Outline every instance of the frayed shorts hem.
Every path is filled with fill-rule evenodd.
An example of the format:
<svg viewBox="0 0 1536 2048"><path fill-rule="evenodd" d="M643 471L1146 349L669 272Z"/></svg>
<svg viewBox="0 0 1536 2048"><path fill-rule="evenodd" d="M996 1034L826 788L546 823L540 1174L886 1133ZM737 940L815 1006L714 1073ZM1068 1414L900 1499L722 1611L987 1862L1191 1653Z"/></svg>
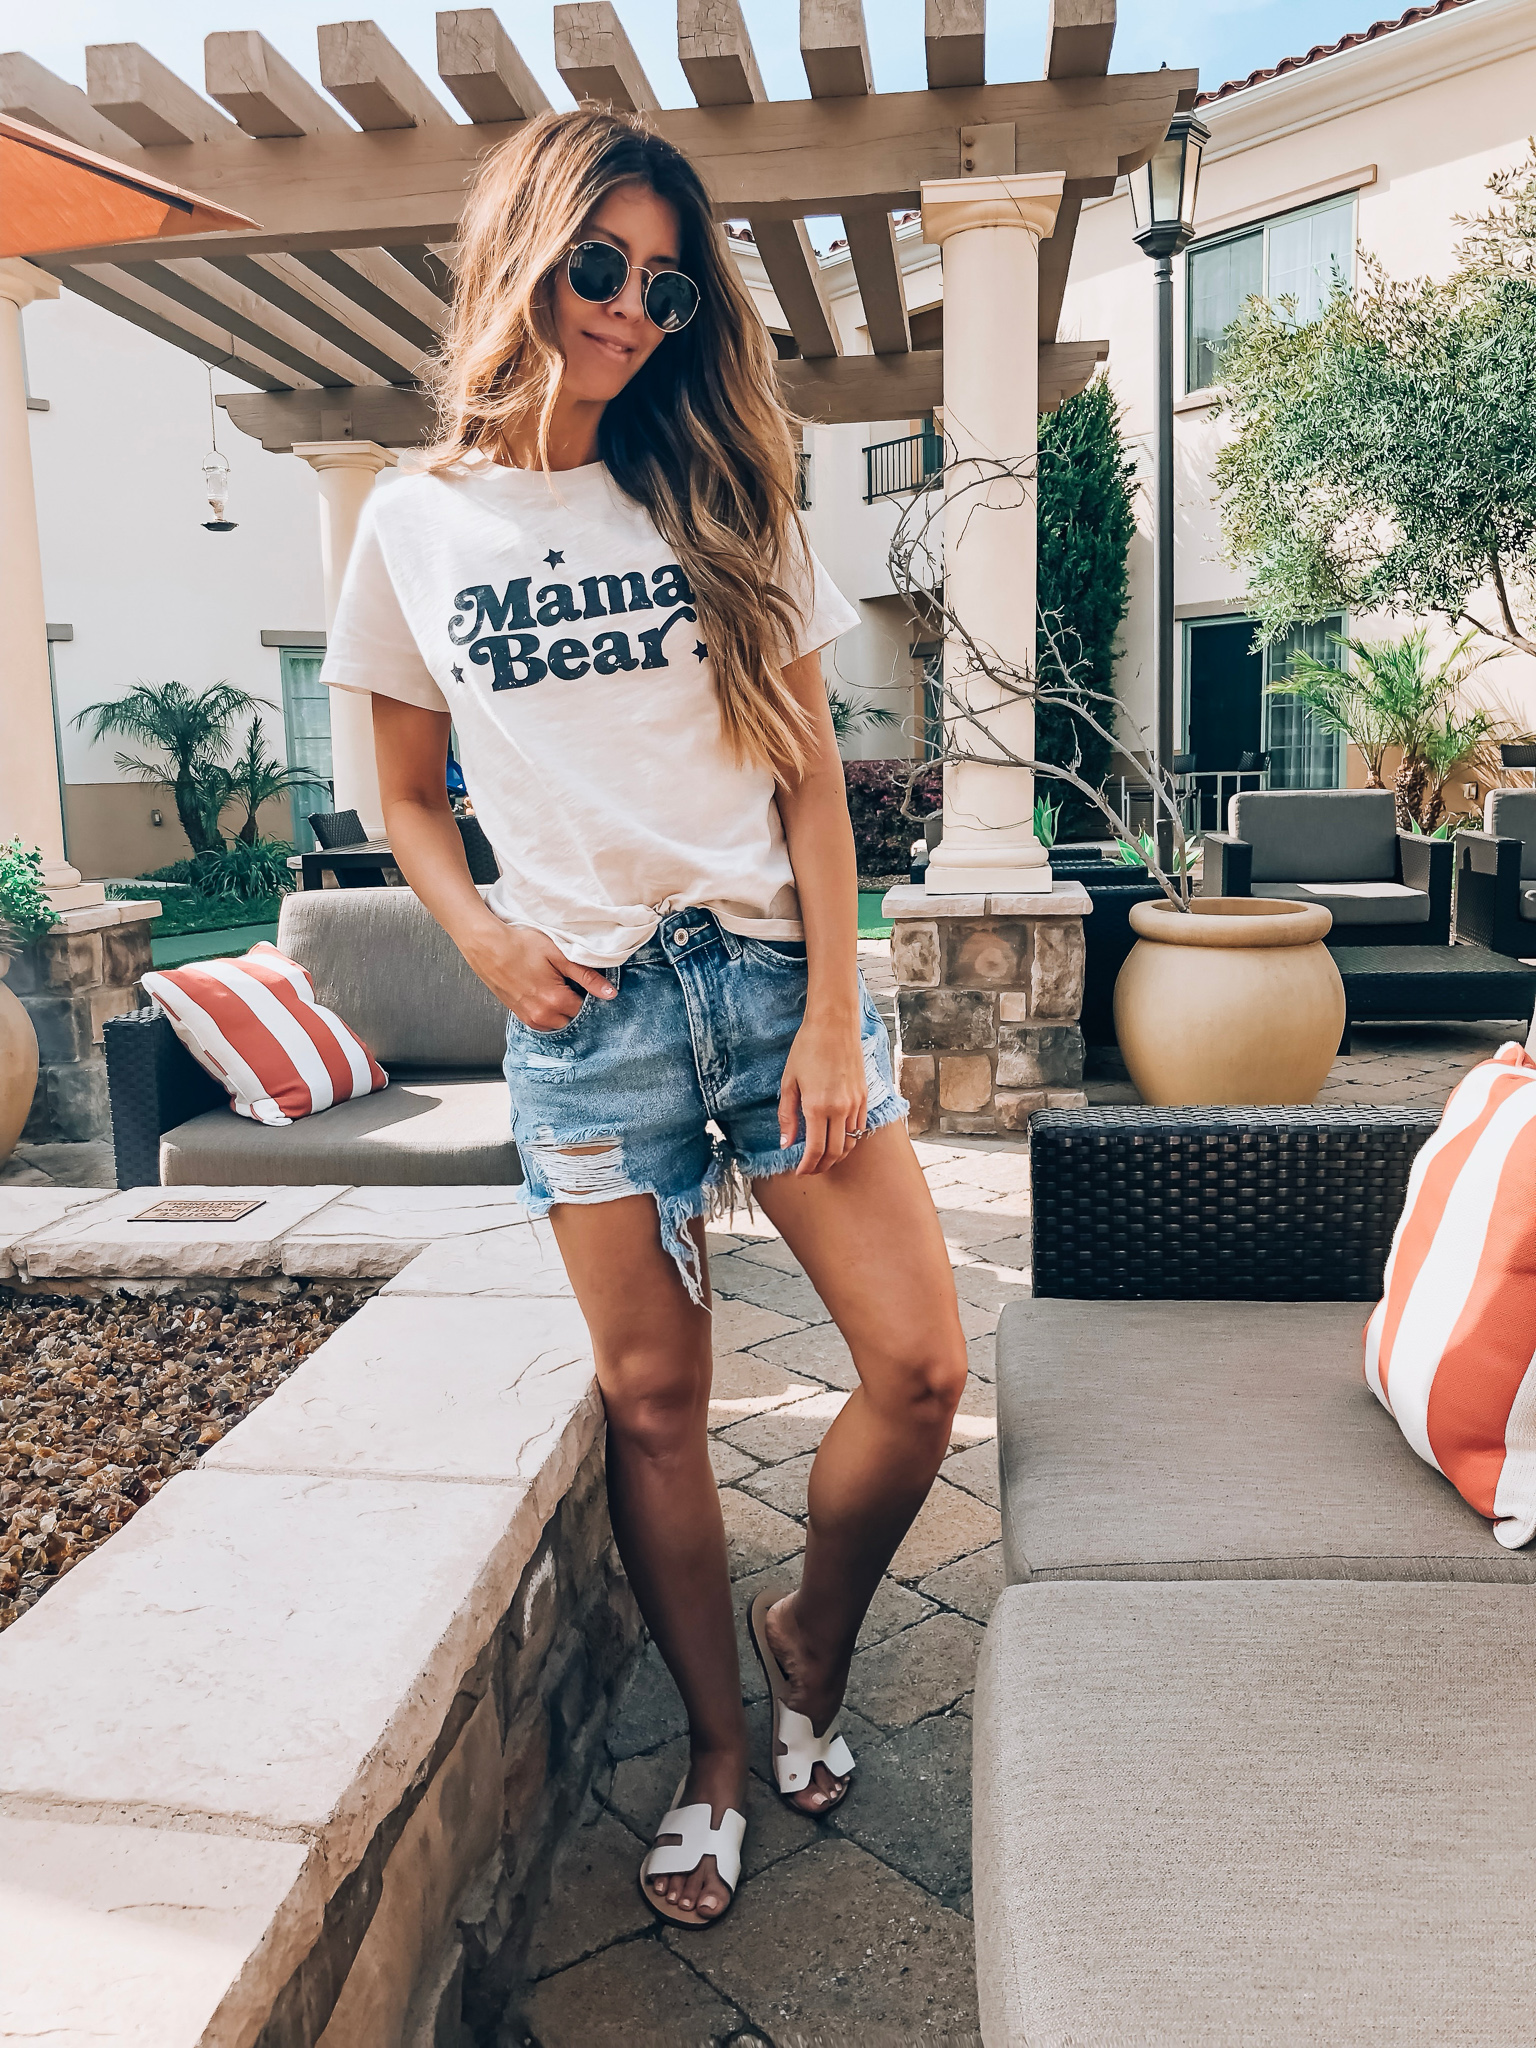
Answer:
<svg viewBox="0 0 1536 2048"><path fill-rule="evenodd" d="M661 1244L677 1267L692 1303L706 1307L700 1251L687 1225L697 1220L715 1221L731 1217L739 1207L754 1213L750 1183L793 1171L804 1158L804 1140L766 1152L734 1153L719 1140L703 1180L693 1189L673 1194L636 1184L573 1194L534 1189L526 1179L515 1192L532 1223L546 1219L554 1205L596 1206L638 1194L650 1196L656 1203ZM865 1117L868 1132L907 1118L911 1105L894 1093Z"/></svg>

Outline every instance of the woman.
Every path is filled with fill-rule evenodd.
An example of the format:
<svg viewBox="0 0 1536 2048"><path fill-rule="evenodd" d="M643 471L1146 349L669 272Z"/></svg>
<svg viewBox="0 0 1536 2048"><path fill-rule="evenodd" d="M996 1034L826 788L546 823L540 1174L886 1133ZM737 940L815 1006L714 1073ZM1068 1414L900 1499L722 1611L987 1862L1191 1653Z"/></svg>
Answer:
<svg viewBox="0 0 1536 2048"><path fill-rule="evenodd" d="M772 1762L781 1793L806 1813L825 1814L846 1795L854 1762L835 1725L862 1616L944 1455L967 1364L945 1245L891 1077L889 1044L857 973L855 856L818 650L857 620L810 554L795 507L795 439L776 390L773 352L687 159L628 120L585 109L540 115L486 161L464 217L453 317L439 372L445 436L417 473L375 492L359 530L323 674L329 685L371 693L383 809L394 854L414 889L509 1013L506 1070L531 1215L548 1216L591 1335L606 1412L609 1502L620 1556L689 1714L691 1765L640 1874L647 1902L671 1921L703 1928L727 1909L738 1881L748 1755L722 1519L707 1450L712 1341L703 1223L745 1183L809 1274L850 1347L861 1383L824 1437L810 1478L808 1535L799 1590L755 1601L749 1625L774 1696ZM451 727L476 811L503 869L485 900L471 883L443 783Z"/></svg>

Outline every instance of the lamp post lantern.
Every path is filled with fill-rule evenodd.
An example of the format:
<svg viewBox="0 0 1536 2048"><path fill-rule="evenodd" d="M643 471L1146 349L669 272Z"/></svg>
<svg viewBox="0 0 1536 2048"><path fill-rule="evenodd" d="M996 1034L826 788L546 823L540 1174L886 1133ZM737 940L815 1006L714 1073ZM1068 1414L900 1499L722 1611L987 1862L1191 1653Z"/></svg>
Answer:
<svg viewBox="0 0 1536 2048"><path fill-rule="evenodd" d="M1154 262L1156 310L1155 376L1157 403L1156 476L1154 531L1154 631L1156 654L1156 764L1165 773L1171 772L1177 745L1174 714L1174 475L1173 452L1173 300L1172 259L1193 239L1196 198L1202 154L1211 132L1194 114L1176 113L1165 138L1145 165L1128 176L1135 226L1133 239ZM1165 859L1172 856L1172 824L1161 820L1157 826L1160 852Z"/></svg>

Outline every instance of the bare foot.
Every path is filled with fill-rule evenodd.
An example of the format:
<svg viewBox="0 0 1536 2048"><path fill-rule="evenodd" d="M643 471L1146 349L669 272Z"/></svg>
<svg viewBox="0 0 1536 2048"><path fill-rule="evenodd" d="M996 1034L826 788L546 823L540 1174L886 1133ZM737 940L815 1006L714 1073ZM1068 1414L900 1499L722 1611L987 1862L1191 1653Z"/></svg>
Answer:
<svg viewBox="0 0 1536 2048"><path fill-rule="evenodd" d="M711 1828L719 1828L728 1808L745 1813L747 1772L744 1753L702 1752L694 1757L677 1806L708 1803L711 1809ZM648 1881L655 1896L684 1911L695 1912L707 1920L718 1916L730 1902L731 1893L719 1875L714 1856L706 1856L692 1872L655 1875ZM655 1842L674 1844L681 1839L677 1834L656 1835Z"/></svg>
<svg viewBox="0 0 1536 2048"><path fill-rule="evenodd" d="M809 1717L815 1735L823 1735L840 1708L847 1681L847 1670L818 1662L796 1627L793 1595L788 1595L768 1610L764 1625L767 1641L787 1681L786 1706ZM829 1811L845 1794L850 1780L836 1776L819 1761L813 1768L811 1784L796 1793L783 1795L800 1810L815 1816Z"/></svg>

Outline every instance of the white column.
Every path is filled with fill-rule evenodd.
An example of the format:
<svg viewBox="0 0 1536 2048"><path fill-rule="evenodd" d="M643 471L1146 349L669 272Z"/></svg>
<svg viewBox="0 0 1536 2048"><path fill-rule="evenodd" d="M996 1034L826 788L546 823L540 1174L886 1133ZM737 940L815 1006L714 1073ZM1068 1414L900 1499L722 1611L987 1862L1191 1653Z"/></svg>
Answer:
<svg viewBox="0 0 1536 2048"><path fill-rule="evenodd" d="M57 909L88 907L105 901L101 884L82 884L79 873L65 858L63 823L21 335L21 309L36 299L58 297L59 281L34 265L13 258L0 260L0 733L0 841L19 837L25 847L40 847L50 896Z"/></svg>
<svg viewBox="0 0 1536 2048"><path fill-rule="evenodd" d="M333 628L340 593L362 509L380 470L397 464L397 453L368 440L295 444L292 452L309 463L319 478L321 547L327 636ZM369 837L382 837L384 830L372 726L371 698L352 691L330 691L331 738L336 810L356 809Z"/></svg>
<svg viewBox="0 0 1536 2048"><path fill-rule="evenodd" d="M1032 469L1038 438L1038 243L1053 228L1065 181L1060 174L965 177L921 185L923 238L942 247L944 298L944 419L949 461L946 477L945 600L975 643L1019 671L1035 664L1037 508ZM932 894L1049 893L1048 855L1033 831L1033 776L1027 769L961 761L944 767L944 837L928 868L927 888ZM944 655L947 690L981 715L986 732L1019 756L1034 754L1034 707L975 673L960 641L950 635ZM1032 466L1029 479L993 478L970 466L979 457ZM959 742L974 751L986 742L971 724Z"/></svg>

